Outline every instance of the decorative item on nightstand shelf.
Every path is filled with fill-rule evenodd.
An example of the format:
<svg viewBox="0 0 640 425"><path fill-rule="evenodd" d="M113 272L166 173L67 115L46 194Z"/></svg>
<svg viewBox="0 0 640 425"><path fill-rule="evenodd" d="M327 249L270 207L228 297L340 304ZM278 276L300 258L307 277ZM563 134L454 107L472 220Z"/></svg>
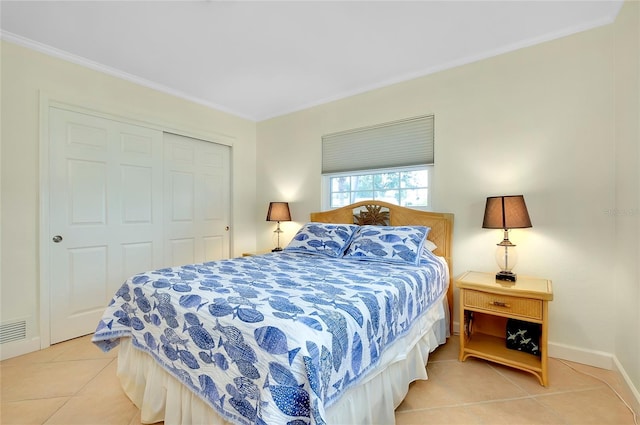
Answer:
<svg viewBox="0 0 640 425"><path fill-rule="evenodd" d="M507 348L532 354L540 357L540 341L541 325L537 323L528 322L515 319L509 318L506 325L506 346Z"/></svg>
<svg viewBox="0 0 640 425"><path fill-rule="evenodd" d="M277 246L271 252L283 251L280 245L280 234L282 231L280 228L280 221L291 221L291 217L289 207L287 202L271 202L269 205L266 221L277 221L277 229L273 232L277 234Z"/></svg>
<svg viewBox="0 0 640 425"><path fill-rule="evenodd" d="M500 270L496 275L496 280L516 282L517 276L512 270L516 263L517 259L516 245L509 241L509 230L515 228L528 228L532 226L523 195L515 195L511 196L503 196L487 197L483 223L483 228L494 229L504 229L504 240L497 244L496 259Z"/></svg>

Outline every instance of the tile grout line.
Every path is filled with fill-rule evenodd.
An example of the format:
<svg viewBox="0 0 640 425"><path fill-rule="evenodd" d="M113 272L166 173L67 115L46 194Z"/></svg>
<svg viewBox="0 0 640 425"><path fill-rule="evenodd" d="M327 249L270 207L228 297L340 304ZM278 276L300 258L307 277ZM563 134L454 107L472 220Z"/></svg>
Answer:
<svg viewBox="0 0 640 425"><path fill-rule="evenodd" d="M559 360L563 364L577 373L591 377L600 382L586 387L561 390L549 390L549 392L536 394L529 391L507 375L502 372L490 362L485 362L496 374L522 391L527 396L464 403L451 404L447 405L403 410L402 413L409 412L434 411L438 409L444 409L494 403L497 402L507 402L521 400L531 399L538 405L550 411L558 418L562 418L562 413L553 408L542 403L542 397L546 397L563 394L577 393L596 390L607 389L617 395L620 400L631 412L634 416L634 423L637 423L635 412L606 380L581 371ZM429 363L452 363L457 361L457 359L439 359Z"/></svg>
<svg viewBox="0 0 640 425"><path fill-rule="evenodd" d="M471 402L465 402L441 405L439 406L428 407L409 409L398 411L398 413L417 412L431 410L443 409L459 407L466 407L478 405L482 405L503 402L507 402L531 399L544 406L536 399L539 397L554 396L552 395L566 394L574 392L581 392L602 389L602 387L592 387L588 388L584 388L572 390L559 391L549 394L528 394L523 396L493 399L489 400L483 400Z"/></svg>
<svg viewBox="0 0 640 425"><path fill-rule="evenodd" d="M578 389L558 390L549 393L533 394L522 387L506 375L504 374L489 361L484 361L485 364L500 377L522 391L525 395L517 397L501 398L489 400L483 400L475 402L466 402L430 407L402 410L402 412L415 412L426 411L459 407L465 407L502 402L507 402L530 399L539 405L549 409L557 416L561 417L560 413L542 404L537 398L541 396L547 396L601 389L604 387L600 385L596 386L591 386ZM440 362L454 363L458 361L453 359L446 360L441 360Z"/></svg>
<svg viewBox="0 0 640 425"><path fill-rule="evenodd" d="M65 406L66 406L68 402L72 400L74 396L70 396L67 400L49 415L42 423L42 425L44 425L58 412Z"/></svg>
<svg viewBox="0 0 640 425"><path fill-rule="evenodd" d="M534 397L542 396L546 396L558 394L564 394L574 392L578 392L597 389L602 388L607 386L605 385L599 385L587 386L579 388L560 390L552 390L547 387L548 392L544 393L533 394L521 386L507 375L502 373L499 368L489 362L486 363L497 373L506 380L526 393Z"/></svg>
<svg viewBox="0 0 640 425"><path fill-rule="evenodd" d="M85 388L94 380L106 369L107 369L112 362L117 359L113 359L107 363L106 364L106 365L99 370L98 370L96 374L77 390L73 397L78 396L79 396L81 391Z"/></svg>
<svg viewBox="0 0 640 425"><path fill-rule="evenodd" d="M76 391L70 396L69 396L67 400L48 416L41 425L44 425L57 413L61 410L71 401L75 398L79 396L81 391L95 379L97 378L97 376L109 366L113 360L109 362L102 368L90 379ZM92 359L77 359L73 360L68 361L77 361L94 360ZM52 360L48 363L58 363L56 360Z"/></svg>
<svg viewBox="0 0 640 425"><path fill-rule="evenodd" d="M447 404L439 406L427 407L404 410L403 409L402 413L407 412L416 412L432 410L444 409L448 409L458 407L466 407L478 405L489 404L496 402L506 402L522 400L528 399L534 397L529 395L528 395L526 396L488 400L484 400L473 402L464 402L451 404Z"/></svg>
<svg viewBox="0 0 640 425"><path fill-rule="evenodd" d="M632 414L635 424L638 425L636 411L628 404L624 398L605 378L596 376L590 373L580 370L561 359L555 359L559 362L576 373L592 378L600 382L601 385L585 387L578 389L536 394L535 397L539 397L549 396L557 394L564 394L573 392L577 392L600 389L602 388L610 390L619 400ZM524 389L493 365L489 363L489 366L508 381L520 388L527 393L530 393Z"/></svg>

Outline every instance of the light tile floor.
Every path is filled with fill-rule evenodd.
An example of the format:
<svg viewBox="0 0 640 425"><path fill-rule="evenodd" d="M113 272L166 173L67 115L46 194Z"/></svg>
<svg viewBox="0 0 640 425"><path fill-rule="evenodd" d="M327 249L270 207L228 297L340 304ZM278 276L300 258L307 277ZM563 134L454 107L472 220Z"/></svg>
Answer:
<svg viewBox="0 0 640 425"><path fill-rule="evenodd" d="M529 374L479 360L470 359L462 363L457 361L458 341L455 337L431 354L427 368L429 380L413 382L406 398L396 411L397 425L416 424L624 424L634 425L633 415L606 383L580 372L591 374L609 383L638 412L638 406L619 373L550 358L549 388L540 387L536 378ZM90 342L90 335L55 345L47 349L0 362L0 423L4 425L32 424L135 425L140 424L139 411L122 392L116 374L116 361L117 349L105 355Z"/></svg>

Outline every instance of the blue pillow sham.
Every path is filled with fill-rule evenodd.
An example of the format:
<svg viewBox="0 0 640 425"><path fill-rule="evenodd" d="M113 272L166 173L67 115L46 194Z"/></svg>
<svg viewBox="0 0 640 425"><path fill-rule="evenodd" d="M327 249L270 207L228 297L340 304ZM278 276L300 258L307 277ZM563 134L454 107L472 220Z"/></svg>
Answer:
<svg viewBox="0 0 640 425"><path fill-rule="evenodd" d="M289 244L284 249L284 251L293 252L298 252L314 254L319 254L331 257L342 257L354 234L359 226L346 224L336 224L309 222L304 225L296 234Z"/></svg>
<svg viewBox="0 0 640 425"><path fill-rule="evenodd" d="M345 258L361 260L380 261L419 265L425 241L431 228L424 226L378 226L366 225L360 227L354 235L348 248L345 253Z"/></svg>

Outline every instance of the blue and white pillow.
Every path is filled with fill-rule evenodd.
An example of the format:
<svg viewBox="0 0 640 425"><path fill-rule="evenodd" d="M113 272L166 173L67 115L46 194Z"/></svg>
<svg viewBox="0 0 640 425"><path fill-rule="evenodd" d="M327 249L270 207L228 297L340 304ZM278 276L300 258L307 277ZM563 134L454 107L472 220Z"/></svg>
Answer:
<svg viewBox="0 0 640 425"><path fill-rule="evenodd" d="M298 252L325 255L331 257L342 257L354 234L359 226L346 224L333 224L311 222L304 225L297 233L284 250L291 252Z"/></svg>
<svg viewBox="0 0 640 425"><path fill-rule="evenodd" d="M378 226L366 225L360 227L354 236L345 254L346 258L366 260L392 262L418 265L428 233L431 228L423 226Z"/></svg>

